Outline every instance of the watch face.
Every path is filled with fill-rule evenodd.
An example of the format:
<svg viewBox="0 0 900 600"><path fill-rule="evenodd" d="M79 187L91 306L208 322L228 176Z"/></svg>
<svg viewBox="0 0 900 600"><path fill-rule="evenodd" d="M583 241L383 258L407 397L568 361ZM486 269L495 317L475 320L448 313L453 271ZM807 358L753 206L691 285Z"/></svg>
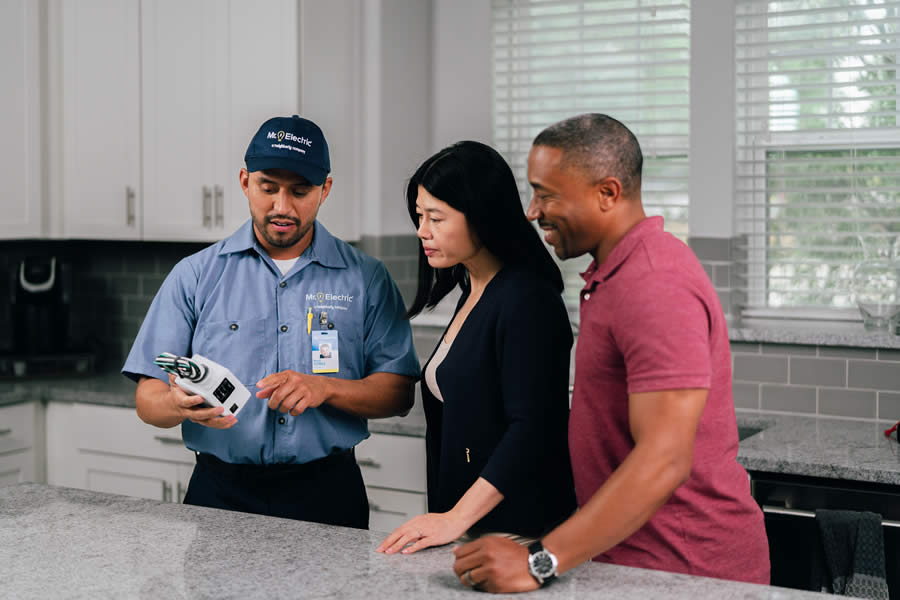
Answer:
<svg viewBox="0 0 900 600"><path fill-rule="evenodd" d="M553 573L553 564L549 554L544 550L533 555L533 559L532 563L534 571L540 576L545 577Z"/></svg>

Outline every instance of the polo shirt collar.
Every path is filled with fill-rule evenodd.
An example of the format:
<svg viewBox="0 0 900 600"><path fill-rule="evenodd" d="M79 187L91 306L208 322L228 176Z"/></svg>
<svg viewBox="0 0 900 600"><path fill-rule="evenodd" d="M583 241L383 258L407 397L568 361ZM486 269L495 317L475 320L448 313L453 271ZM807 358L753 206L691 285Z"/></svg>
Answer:
<svg viewBox="0 0 900 600"><path fill-rule="evenodd" d="M312 245L304 251L300 258L306 258L311 262L317 262L323 266L333 268L346 268L347 264L337 246L337 241L323 225L317 221L314 224L314 233ZM248 219L235 233L225 240L218 254L228 254L241 252L253 249L261 256L267 256L265 249L260 245L255 236L252 225L252 219Z"/></svg>
<svg viewBox="0 0 900 600"><path fill-rule="evenodd" d="M636 247L648 236L658 232L662 232L664 228L664 219L660 216L652 216L644 219L631 228L616 245L602 264L598 265L593 261L585 272L581 274L587 285L603 282L625 261Z"/></svg>

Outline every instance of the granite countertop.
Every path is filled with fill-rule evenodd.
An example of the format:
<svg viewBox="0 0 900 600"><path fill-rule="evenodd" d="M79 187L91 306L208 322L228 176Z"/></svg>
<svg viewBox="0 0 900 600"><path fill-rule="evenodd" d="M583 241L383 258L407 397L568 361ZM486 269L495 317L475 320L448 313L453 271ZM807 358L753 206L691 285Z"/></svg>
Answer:
<svg viewBox="0 0 900 600"><path fill-rule="evenodd" d="M829 322L825 324L818 321L793 321L777 322L762 320L745 319L739 323L733 323L728 326L729 341L752 342L759 342L775 344L789 344L887 349L900 349L900 336L886 333L866 331L860 322Z"/></svg>
<svg viewBox="0 0 900 600"><path fill-rule="evenodd" d="M894 434L891 438L884 437L884 430L892 426L893 422L870 422L839 418L811 417L763 413L738 413L739 432L752 433L755 428L762 430L740 441L738 461L747 470L891 484L900 484L900 446Z"/></svg>
<svg viewBox="0 0 900 600"><path fill-rule="evenodd" d="M429 549L410 556L387 556L373 551L386 534L366 531L36 484L21 484L0 489L0 575L4 596L16 598L254 598L422 598L472 598L472 591L462 586L452 572L452 556L447 547ZM595 597L621 600L655 598L695 600L699 598L787 600L824 597L816 593L617 566L588 563L565 574L554 584L535 593L505 597L532 597L545 599Z"/></svg>

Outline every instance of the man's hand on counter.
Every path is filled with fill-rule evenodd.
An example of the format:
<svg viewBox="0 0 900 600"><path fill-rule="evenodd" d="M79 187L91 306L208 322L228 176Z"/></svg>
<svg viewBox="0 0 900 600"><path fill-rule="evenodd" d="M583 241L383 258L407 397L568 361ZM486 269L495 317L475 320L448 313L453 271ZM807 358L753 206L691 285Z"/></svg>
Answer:
<svg viewBox="0 0 900 600"><path fill-rule="evenodd" d="M529 554L527 548L509 539L498 536L487 536L453 549L456 558L453 569L463 585L471 585L477 589L494 593L505 593L531 591L539 588L538 581L528 572L528 560Z"/></svg>

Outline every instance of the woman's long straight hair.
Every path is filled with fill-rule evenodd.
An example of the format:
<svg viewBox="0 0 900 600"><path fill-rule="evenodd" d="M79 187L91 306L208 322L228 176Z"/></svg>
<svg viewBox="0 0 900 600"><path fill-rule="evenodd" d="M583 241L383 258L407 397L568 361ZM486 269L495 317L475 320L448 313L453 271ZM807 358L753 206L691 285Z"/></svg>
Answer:
<svg viewBox="0 0 900 600"><path fill-rule="evenodd" d="M407 188L407 199L409 215L415 227L419 226L416 208L419 186L423 187L428 193L464 214L468 225L484 246L505 265L527 265L540 276L546 278L562 293L563 280L559 269L542 242L537 230L527 221L513 173L504 159L492 147L473 141L461 141L440 151L426 160L410 178ZM458 284L465 293L469 291L468 273L462 263L450 268L436 269L430 266L420 243L418 251L418 282L416 296L407 314L410 318L418 314L425 308L433 308Z"/></svg>

